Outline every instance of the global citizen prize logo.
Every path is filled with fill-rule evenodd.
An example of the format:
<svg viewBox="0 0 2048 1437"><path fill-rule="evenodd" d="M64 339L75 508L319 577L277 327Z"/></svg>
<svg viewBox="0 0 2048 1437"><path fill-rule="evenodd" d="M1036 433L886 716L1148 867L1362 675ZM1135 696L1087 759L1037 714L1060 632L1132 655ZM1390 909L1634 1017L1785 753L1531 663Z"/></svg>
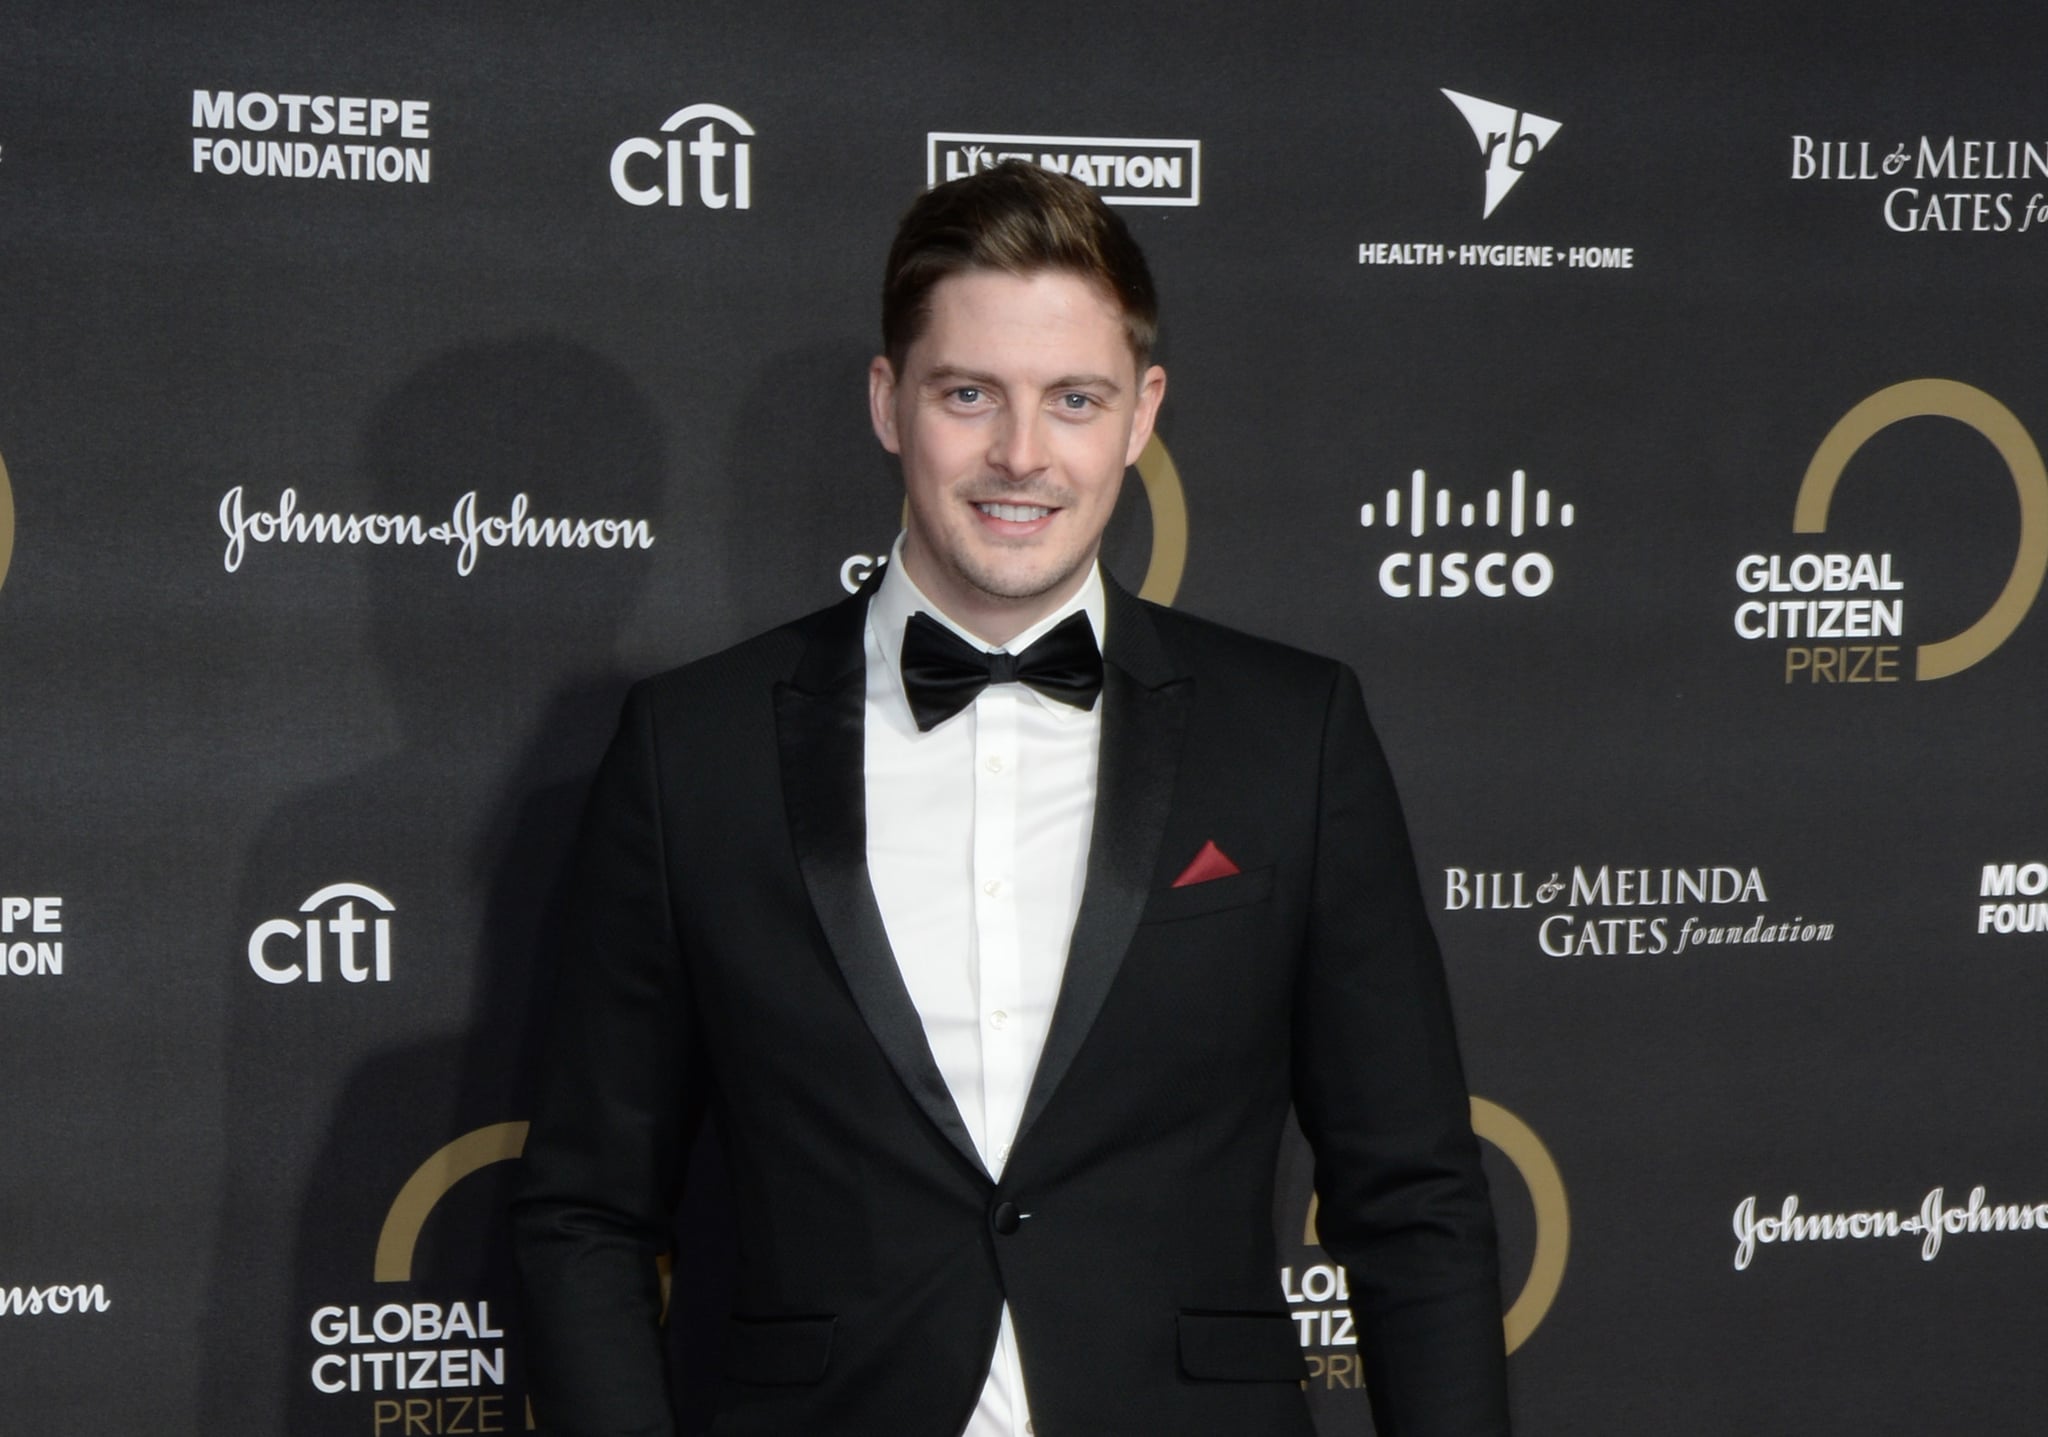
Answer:
<svg viewBox="0 0 2048 1437"><path fill-rule="evenodd" d="M1359 242L1356 257L1359 265L1533 269L1621 270L1635 268L1636 248L1630 245L1455 242L1381 239ZM1439 91L1461 114L1475 141L1482 160L1483 188L1480 219L1488 220L1563 128L1562 123L1515 107L1445 88Z"/></svg>
<svg viewBox="0 0 2048 1437"><path fill-rule="evenodd" d="M1791 136L1789 177L1793 182L1882 187L1878 208L1884 225L1898 233L2021 233L2048 230L2048 140L1921 135L1908 139L1843 139L1797 134Z"/></svg>
<svg viewBox="0 0 2048 1437"><path fill-rule="evenodd" d="M394 1197L379 1234L368 1284L350 1284L307 1312L298 1349L304 1358L306 1379L322 1404L358 1412L374 1434L453 1434L535 1430L532 1408L507 1388L519 1367L508 1352L508 1331L490 1299L472 1293L450 1300L444 1293L423 1299L414 1262L424 1228L450 1190L474 1174L519 1156L528 1127L524 1122L507 1122L476 1129L444 1145L419 1165Z"/></svg>
<svg viewBox="0 0 2048 1437"><path fill-rule="evenodd" d="M1192 207L1200 204L1200 141L1189 139L1132 139L932 132L927 135L927 183L928 187L993 168L1007 160L1022 160L1071 177L1091 187L1106 204Z"/></svg>
<svg viewBox="0 0 2048 1437"><path fill-rule="evenodd" d="M1445 914L1513 913L1526 920L1536 948L1550 958L1678 955L1713 947L1832 943L1837 925L1800 913L1775 912L1760 868L1725 865L1628 869L1604 864L1590 870L1582 866L1536 878L1526 872L1447 867L1444 871Z"/></svg>
<svg viewBox="0 0 2048 1437"><path fill-rule="evenodd" d="M664 138L636 137L621 141L612 152L609 171L612 188L620 198L637 207L694 205L707 210L749 210L752 202L751 143L756 131L737 112L715 103L699 102L674 111L658 128Z"/></svg>
<svg viewBox="0 0 2048 1437"><path fill-rule="evenodd" d="M333 957L333 975L352 985L370 981L382 984L392 981L392 901L377 890L355 882L341 882L319 889L299 905L300 918L274 918L258 924L245 945L248 964L256 976L273 985L320 984L329 977L328 958ZM320 916L332 904L331 916Z"/></svg>
<svg viewBox="0 0 2048 1437"><path fill-rule="evenodd" d="M1526 469L1513 470L1506 491L1490 488L1479 501L1458 502L1449 488L1430 489L1426 470L1413 470L1408 491L1389 487L1382 500L1362 503L1358 522L1363 529L1382 528L1418 541L1436 530L1492 530L1483 542L1498 543L1497 532L1505 528L1508 538L1522 539L1533 530L1570 527L1576 522L1576 506L1567 502L1554 506L1549 489L1530 487ZM1538 598L1550 591L1556 578L1555 566L1547 554L1530 547L1511 554L1505 546L1475 555L1471 550L1396 549L1385 556L1377 567L1380 590L1391 598L1432 597L1451 599L1465 596Z"/></svg>
<svg viewBox="0 0 2048 1437"><path fill-rule="evenodd" d="M193 90L191 126L196 133L192 141L192 172L276 178L426 184L431 180L431 149L416 142L430 139L430 102L425 100L280 93Z"/></svg>
<svg viewBox="0 0 2048 1437"><path fill-rule="evenodd" d="M1916 645L1909 670L1903 640L1909 628L1908 574L1887 551L1850 552L1817 546L1796 553L1763 548L1744 555L1734 565L1733 629L1739 641L1778 648L1783 684L1866 684L1946 678L1975 665L2005 644L2031 609L2048 574L2048 471L2032 438L2009 409L1986 392L1948 379L1916 379L1891 386L1854 405L1826 434L1808 465L1793 503L1792 533L1825 535L1838 488L1851 459L1876 435L1899 421L1931 417L1950 419L1975 431L1995 449L2018 496L2018 546L2003 587L1988 609L1956 635ZM1950 484L1954 476L1943 472L1937 481Z"/></svg>

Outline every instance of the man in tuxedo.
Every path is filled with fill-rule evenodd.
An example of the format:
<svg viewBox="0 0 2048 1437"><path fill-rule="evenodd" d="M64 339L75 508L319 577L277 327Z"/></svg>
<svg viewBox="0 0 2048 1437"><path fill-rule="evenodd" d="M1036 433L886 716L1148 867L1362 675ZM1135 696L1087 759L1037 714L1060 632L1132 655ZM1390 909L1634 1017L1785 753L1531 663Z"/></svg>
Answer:
<svg viewBox="0 0 2048 1437"><path fill-rule="evenodd" d="M515 1210L542 1424L563 1437L670 1434L656 1265L696 1123L709 1112L732 1180L740 1261L713 1433L743 1437L1307 1437L1303 1362L1277 1281L1272 1207L1276 1154L1291 1103L1315 1152L1322 1243L1346 1267L1376 1425L1383 1437L1499 1437L1507 1431L1495 1238L1441 971L1393 786L1352 675L1338 664L1138 601L1102 573L1096 558L1124 471L1148 441L1166 378L1149 360L1157 309L1145 261L1119 219L1082 184L1015 162L926 192L902 220L884 280L884 353L869 370L871 422L905 475L907 522L888 567L852 599L635 687L588 804L553 1038Z"/></svg>

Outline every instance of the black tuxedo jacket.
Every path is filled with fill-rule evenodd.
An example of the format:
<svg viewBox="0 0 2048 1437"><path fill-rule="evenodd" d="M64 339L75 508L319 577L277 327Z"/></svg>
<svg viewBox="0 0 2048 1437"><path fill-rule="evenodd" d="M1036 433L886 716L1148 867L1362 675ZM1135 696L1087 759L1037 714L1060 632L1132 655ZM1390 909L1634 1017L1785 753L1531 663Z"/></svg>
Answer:
<svg viewBox="0 0 2048 1437"><path fill-rule="evenodd" d="M709 1109L730 1171L738 1228L739 1286L722 1356L719 1437L958 1437L985 1379L1005 1300L1016 1323L1036 1437L1308 1437L1298 1337L1278 1287L1273 1208L1277 1148L1291 1102L1315 1153L1322 1243L1346 1267L1375 1419L1382 1437L1496 1437L1507 1429L1495 1239L1443 979L1393 788L1351 672L1332 662L1144 603L1110 585L1100 776L1087 878L1058 1003L1016 1141L999 1182L979 1162L900 977L865 870L863 595L636 687L595 784L578 850L576 911L515 1215L541 1420L550 1433L609 1437L670 1433L656 1270L694 1124ZM1174 880L1209 841L1243 871L1183 887Z"/></svg>

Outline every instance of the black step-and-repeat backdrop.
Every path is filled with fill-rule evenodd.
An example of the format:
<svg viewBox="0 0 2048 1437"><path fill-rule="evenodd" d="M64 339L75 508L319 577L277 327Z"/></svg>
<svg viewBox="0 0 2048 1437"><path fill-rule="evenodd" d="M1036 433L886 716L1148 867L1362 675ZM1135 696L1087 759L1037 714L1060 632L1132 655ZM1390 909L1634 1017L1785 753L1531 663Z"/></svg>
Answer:
<svg viewBox="0 0 2048 1437"><path fill-rule="evenodd" d="M529 1427L502 1209L519 1149L565 846L625 683L842 594L892 541L900 490L863 417L881 258L896 215L920 186L1017 154L1068 171L1125 208L1161 279L1171 396L1110 533L1110 567L1151 596L1357 664L1402 785L1448 962L1507 1248L1503 1308L1523 1434L2033 1433L2048 1390L2036 1339L2047 1287L2048 829L2040 699L2048 666L2048 360L2041 334L2048 232L2047 20L2031 5L1846 7L1422 4L965 9L923 5L84 6L12 0L0 27L0 1071L0 1428L11 1434L458 1434ZM1274 1224L1322 1432L1370 1431L1341 1273L1318 1253L1305 1152L1284 1154ZM695 1422L728 1268L723 1188L704 1161L678 1218L671 1323L682 1405Z"/></svg>

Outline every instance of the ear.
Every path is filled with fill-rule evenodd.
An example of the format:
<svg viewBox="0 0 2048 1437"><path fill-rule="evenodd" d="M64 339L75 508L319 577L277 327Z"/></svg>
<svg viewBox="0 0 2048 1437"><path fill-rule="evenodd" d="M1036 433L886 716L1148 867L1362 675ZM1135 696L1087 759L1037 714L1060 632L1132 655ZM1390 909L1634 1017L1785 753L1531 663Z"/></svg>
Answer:
<svg viewBox="0 0 2048 1437"><path fill-rule="evenodd" d="M886 356L878 355L872 361L868 372L870 417L874 433L884 449L891 453L901 454L894 407L897 382L895 370Z"/></svg>
<svg viewBox="0 0 2048 1437"><path fill-rule="evenodd" d="M1139 382L1131 434L1126 457L1126 466L1132 464L1144 449L1152 436L1158 411L1166 389L1166 374L1163 368L1153 364L1144 373Z"/></svg>

